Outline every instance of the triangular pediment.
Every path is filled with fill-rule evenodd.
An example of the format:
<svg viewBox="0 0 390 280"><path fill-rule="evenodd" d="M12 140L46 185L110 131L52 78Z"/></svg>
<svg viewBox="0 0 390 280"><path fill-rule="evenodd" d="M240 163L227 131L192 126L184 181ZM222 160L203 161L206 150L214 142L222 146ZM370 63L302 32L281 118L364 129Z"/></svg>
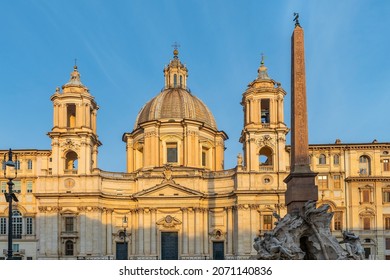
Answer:
<svg viewBox="0 0 390 280"><path fill-rule="evenodd" d="M160 198L167 197L171 198L176 197L200 197L204 195L204 194L200 192L180 185L173 182L164 182L164 183L157 185L141 191L134 194L133 195L134 198L144 198L151 197L155 198L159 197Z"/></svg>

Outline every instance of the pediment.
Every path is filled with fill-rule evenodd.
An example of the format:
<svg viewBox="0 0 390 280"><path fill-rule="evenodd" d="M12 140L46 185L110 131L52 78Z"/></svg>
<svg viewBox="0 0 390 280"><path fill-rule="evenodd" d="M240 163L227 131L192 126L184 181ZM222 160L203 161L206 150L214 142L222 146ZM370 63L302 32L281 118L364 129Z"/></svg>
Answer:
<svg viewBox="0 0 390 280"><path fill-rule="evenodd" d="M161 184L160 184L133 194L134 199L135 198L145 198L149 197L158 198L156 197L162 198L167 197L171 198L176 197L200 197L204 195L204 194L200 192L180 185L173 182L165 182Z"/></svg>

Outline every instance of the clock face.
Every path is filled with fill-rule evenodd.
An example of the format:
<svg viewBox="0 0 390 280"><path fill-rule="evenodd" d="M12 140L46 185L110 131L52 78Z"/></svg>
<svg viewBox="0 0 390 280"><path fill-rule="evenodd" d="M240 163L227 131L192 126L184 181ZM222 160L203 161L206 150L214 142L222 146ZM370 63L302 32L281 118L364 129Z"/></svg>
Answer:
<svg viewBox="0 0 390 280"><path fill-rule="evenodd" d="M75 181L72 179L66 179L64 182L64 186L67 188L73 188L75 185Z"/></svg>

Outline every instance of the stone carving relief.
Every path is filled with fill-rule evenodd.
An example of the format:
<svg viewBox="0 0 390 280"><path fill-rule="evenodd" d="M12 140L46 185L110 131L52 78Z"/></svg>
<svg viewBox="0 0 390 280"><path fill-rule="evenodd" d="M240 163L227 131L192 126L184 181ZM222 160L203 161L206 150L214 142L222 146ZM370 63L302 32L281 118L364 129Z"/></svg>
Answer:
<svg viewBox="0 0 390 280"><path fill-rule="evenodd" d="M264 135L264 136L260 138L255 141L257 146L260 147L267 146L272 147L274 146L273 142L273 138L269 135Z"/></svg>
<svg viewBox="0 0 390 280"><path fill-rule="evenodd" d="M70 178L66 179L64 181L64 187L70 189L74 187L75 185L75 180Z"/></svg>
<svg viewBox="0 0 390 280"><path fill-rule="evenodd" d="M79 151L81 145L73 142L71 139L66 139L66 141L61 143L60 146L61 147L63 152L67 151L68 150Z"/></svg>
<svg viewBox="0 0 390 280"><path fill-rule="evenodd" d="M52 212L58 212L62 210L62 207L54 206L39 206L38 209L39 211L44 213L49 212L47 213Z"/></svg>
<svg viewBox="0 0 390 280"><path fill-rule="evenodd" d="M220 240L225 238L226 233L225 233L220 229L214 229L213 231L209 233L210 238L214 240Z"/></svg>
<svg viewBox="0 0 390 280"><path fill-rule="evenodd" d="M288 214L281 219L277 217L276 225L273 231L265 234L263 238L257 236L254 241L253 247L257 252L257 258L269 260L272 259L287 259L300 260L307 259L314 260L359 259L363 257L359 238L350 233L345 233L344 242L347 249L342 248L340 244L330 231L330 224L333 217L333 213L328 211L330 206L325 204L317 209L315 201L308 201L300 214Z"/></svg>
<svg viewBox="0 0 390 280"><path fill-rule="evenodd" d="M162 183L167 182L172 182L174 183L173 179L173 175L172 166L170 164L166 164L165 163L164 168L163 174L164 178L162 182Z"/></svg>
<svg viewBox="0 0 390 280"><path fill-rule="evenodd" d="M79 212L102 212L103 210L104 209L100 207L90 206L81 206L77 207L77 209Z"/></svg>
<svg viewBox="0 0 390 280"><path fill-rule="evenodd" d="M156 224L161 226L165 228L175 228L176 226L181 224L182 222L178 219L170 215L168 215L158 221L157 222Z"/></svg>

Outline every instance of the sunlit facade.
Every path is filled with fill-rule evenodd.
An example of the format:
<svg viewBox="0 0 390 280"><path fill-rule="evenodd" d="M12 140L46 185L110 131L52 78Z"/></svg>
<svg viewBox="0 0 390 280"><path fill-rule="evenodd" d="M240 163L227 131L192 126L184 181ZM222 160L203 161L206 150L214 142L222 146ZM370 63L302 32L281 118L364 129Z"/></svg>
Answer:
<svg viewBox="0 0 390 280"><path fill-rule="evenodd" d="M28 149L15 151L18 155L18 176L14 183L19 201L13 205L13 233L14 257L22 259L251 259L257 254L252 246L254 238L272 229L276 220L274 213L284 217L286 211L284 194L286 190L284 179L289 173L290 147L285 144L289 129L284 122L284 99L286 92L279 83L268 76L266 67L261 60L257 78L249 84L242 96L243 118L242 132L239 140L244 150L237 157L237 166L231 169L224 169L224 156L226 133L217 127L212 111L187 88L188 69L180 60L176 49L173 58L164 69L165 87L141 108L132 131L123 133L124 151L127 156L127 172L122 173L102 170L98 168L98 151L101 144L98 137L97 122L98 105L88 88L82 83L76 66L69 81L50 97L53 104L53 127L48 134L52 146L47 150ZM368 259L390 259L390 143L345 143L337 140L332 144L310 145L311 167L317 174L319 204L328 203L334 213L331 232L340 239L344 230L352 230L361 237ZM8 207L4 197L0 195L0 248L4 259L7 253ZM6 180L0 171L0 186L2 194L7 192ZM0 153L1 160L7 151L3 149Z"/></svg>

